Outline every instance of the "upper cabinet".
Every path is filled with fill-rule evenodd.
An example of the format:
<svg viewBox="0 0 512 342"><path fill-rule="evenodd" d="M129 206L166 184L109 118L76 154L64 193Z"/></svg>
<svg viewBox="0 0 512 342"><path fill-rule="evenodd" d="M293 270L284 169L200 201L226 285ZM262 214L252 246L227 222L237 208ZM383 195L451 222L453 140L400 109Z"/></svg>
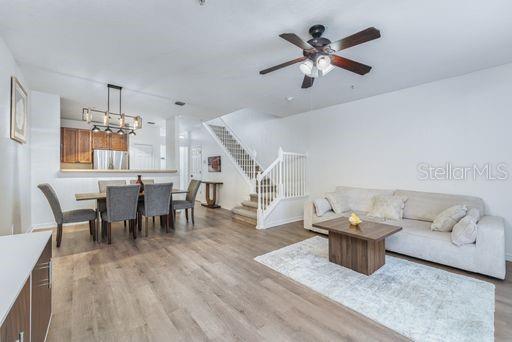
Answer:
<svg viewBox="0 0 512 342"><path fill-rule="evenodd" d="M86 129L64 128L61 128L61 163L77 163L90 164L93 162L92 157L93 150L98 149L103 149L121 151L128 151L128 136L114 133L109 134L104 132L92 132Z"/></svg>
<svg viewBox="0 0 512 342"><path fill-rule="evenodd" d="M92 163L92 152L91 131L87 130L70 128L61 128L61 162L66 163Z"/></svg>
<svg viewBox="0 0 512 342"><path fill-rule="evenodd" d="M126 134L122 135L116 134L111 134L111 150L120 151L128 151L128 145L127 136Z"/></svg>
<svg viewBox="0 0 512 342"><path fill-rule="evenodd" d="M66 163L74 163L78 162L77 147L77 129L67 128L61 128L61 162Z"/></svg>
<svg viewBox="0 0 512 342"><path fill-rule="evenodd" d="M92 146L93 150L96 149L110 149L111 141L111 135L113 134L109 134L104 132L93 132L92 135Z"/></svg>
<svg viewBox="0 0 512 342"><path fill-rule="evenodd" d="M77 130L77 161L80 163L92 163L92 145L91 130Z"/></svg>

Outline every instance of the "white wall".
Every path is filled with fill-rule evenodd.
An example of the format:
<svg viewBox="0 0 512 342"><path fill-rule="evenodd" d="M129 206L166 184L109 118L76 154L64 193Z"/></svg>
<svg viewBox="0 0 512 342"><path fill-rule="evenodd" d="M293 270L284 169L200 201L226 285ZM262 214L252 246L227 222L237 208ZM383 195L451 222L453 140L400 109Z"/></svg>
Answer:
<svg viewBox="0 0 512 342"><path fill-rule="evenodd" d="M424 163L441 166L448 162L461 166L470 166L474 163L481 165L487 163L506 163L512 176L512 69L512 63L502 66L348 103L272 121L257 131L265 136L287 132L281 139L286 138L291 149L295 143L299 150L305 144L309 158L310 193L315 194L333 190L336 185L360 186L374 188L395 188L479 196L486 202L490 214L502 216L506 221L508 258L512 260L512 177L505 181L472 180L462 181L423 181L418 178L417 164ZM264 149L265 139L257 148Z"/></svg>
<svg viewBox="0 0 512 342"><path fill-rule="evenodd" d="M98 179L105 179L110 178L131 180L135 179L137 175L128 173L118 174L96 174L80 173L66 174L60 172L60 99L58 95L49 94L38 92L32 92L32 110L31 115L33 119L31 127L32 141L31 167L32 173L31 201L32 205L32 224L34 228L43 228L55 226L53 215L46 200L36 185L42 183L48 183L53 186L59 198L63 210L69 210L83 208L94 208L96 204L92 201L77 202L74 197L75 193L86 192L98 192ZM178 185L179 180L177 174L151 173L145 173L142 178L151 178L158 182L173 182Z"/></svg>
<svg viewBox="0 0 512 342"><path fill-rule="evenodd" d="M245 180L228 158L221 148L203 126L190 132L190 146L202 146L202 180L217 181L223 182L217 194L218 204L225 209L231 209L237 206L240 206L242 201L249 200L249 186ZM211 156L217 156L221 155L221 172L208 172L207 158ZM205 186L203 183L198 194L198 198L201 202L205 203Z"/></svg>
<svg viewBox="0 0 512 342"><path fill-rule="evenodd" d="M0 235L24 232L29 231L31 226L30 219L30 149L31 137L29 132L26 144L22 144L10 139L10 108L11 76L15 76L20 80L26 91L30 91L11 53L1 37L0 38L0 160L2 160L2 165L0 168L0 192L2 196L0 200ZM30 129L31 121L30 114L27 129Z"/></svg>

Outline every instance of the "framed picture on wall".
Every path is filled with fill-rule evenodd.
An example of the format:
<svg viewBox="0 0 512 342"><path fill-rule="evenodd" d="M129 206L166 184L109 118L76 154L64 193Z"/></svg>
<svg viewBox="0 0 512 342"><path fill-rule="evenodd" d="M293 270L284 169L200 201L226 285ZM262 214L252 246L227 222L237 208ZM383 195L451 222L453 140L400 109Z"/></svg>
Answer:
<svg viewBox="0 0 512 342"><path fill-rule="evenodd" d="M21 143L25 143L27 134L28 106L28 95L24 88L15 76L11 76L11 112L10 125L11 131L10 135L12 139Z"/></svg>
<svg viewBox="0 0 512 342"><path fill-rule="evenodd" d="M219 156L211 156L213 157L208 157L208 171L211 172L221 172L221 157Z"/></svg>

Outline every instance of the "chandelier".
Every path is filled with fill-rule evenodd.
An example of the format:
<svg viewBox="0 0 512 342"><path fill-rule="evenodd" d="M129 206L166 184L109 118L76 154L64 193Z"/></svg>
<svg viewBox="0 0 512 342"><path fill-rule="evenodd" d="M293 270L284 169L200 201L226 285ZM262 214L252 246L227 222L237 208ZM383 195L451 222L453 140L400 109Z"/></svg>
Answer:
<svg viewBox="0 0 512 342"><path fill-rule="evenodd" d="M129 115L122 112L122 87L117 85L107 84L107 110L104 111L93 108L82 108L82 120L92 125L92 132L99 132L103 129L105 133L110 134L116 131L117 134L122 135L126 134L135 135L135 130L142 128L142 119L140 115ZM113 113L110 109L110 95L111 89L119 91L119 113Z"/></svg>

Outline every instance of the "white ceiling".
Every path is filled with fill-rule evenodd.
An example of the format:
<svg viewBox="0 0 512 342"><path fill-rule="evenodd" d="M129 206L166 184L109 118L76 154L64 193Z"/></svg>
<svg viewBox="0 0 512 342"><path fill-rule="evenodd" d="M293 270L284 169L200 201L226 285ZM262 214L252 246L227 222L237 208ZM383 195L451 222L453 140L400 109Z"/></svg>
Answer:
<svg viewBox="0 0 512 342"><path fill-rule="evenodd" d="M60 0L16 1L0 0L0 33L18 61L31 88L61 94L64 115L78 112L82 105L105 106L106 82L124 86L124 106L128 112L137 112L162 118L177 114L210 117L248 107L283 116L370 96L510 62L512 58L512 0L475 1L471 0L366 0L207 0L207 6L199 6L197 0L114 0L64 1ZM382 38L344 51L339 54L374 67L367 76L359 76L343 70L336 70L316 81L313 88L306 90L300 88L303 76L296 65L261 77L257 71L302 55L300 49L279 38L278 33L293 32L308 40L308 26L321 23L327 26L326 37L336 40L371 26L381 29ZM189 103L182 109L171 104L177 99ZM284 99L289 96L296 98L290 102Z"/></svg>

